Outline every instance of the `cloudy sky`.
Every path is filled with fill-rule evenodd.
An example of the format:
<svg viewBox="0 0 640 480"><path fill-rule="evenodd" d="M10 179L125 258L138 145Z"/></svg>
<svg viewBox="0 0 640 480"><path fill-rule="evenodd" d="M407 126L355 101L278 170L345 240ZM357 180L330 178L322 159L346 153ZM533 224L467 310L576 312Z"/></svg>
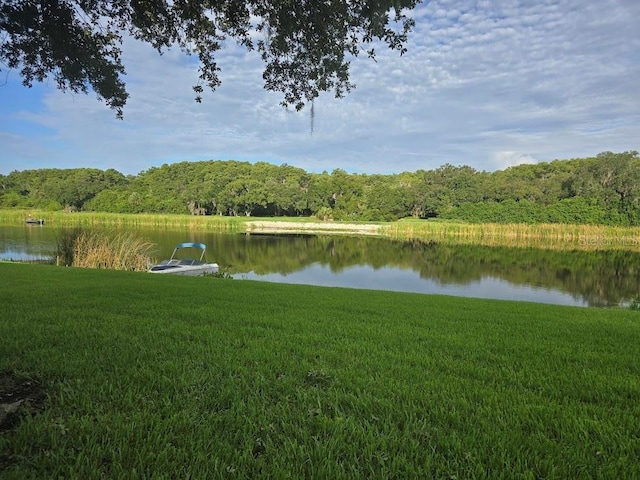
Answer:
<svg viewBox="0 0 640 480"><path fill-rule="evenodd" d="M129 98L122 122L94 96L57 92L52 81L29 89L22 86L18 72L2 69L0 81L0 173L35 168L113 168L125 174L136 174L153 166L182 161L230 159L290 164L315 173L339 168L359 173L393 173L436 168L446 163L471 166L479 170L494 170L521 163L591 156L603 151L640 150L640 0L433 0L412 11L417 24L405 56L379 48L377 64L363 57L352 62L352 80L358 88L341 101L327 93L315 102L315 128L311 135L309 111L291 112L279 106L280 96L262 89L262 64L257 54L247 52L230 43L218 57L223 84L216 92L206 94L202 104L195 104L191 87L197 80L196 65L175 50L160 57L151 48L134 41L126 41L124 57Z"/></svg>

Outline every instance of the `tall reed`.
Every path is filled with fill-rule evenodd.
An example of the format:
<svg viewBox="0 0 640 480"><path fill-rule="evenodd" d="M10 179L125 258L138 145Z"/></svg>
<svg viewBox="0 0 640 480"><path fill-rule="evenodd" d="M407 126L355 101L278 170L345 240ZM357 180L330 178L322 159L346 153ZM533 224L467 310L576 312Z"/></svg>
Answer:
<svg viewBox="0 0 640 480"><path fill-rule="evenodd" d="M555 224L501 224L495 223L475 224L440 221L401 221L384 226L382 233L392 239L434 241L445 243L551 249L556 250L617 250L640 251L640 227L623 227L591 225Z"/></svg>
<svg viewBox="0 0 640 480"><path fill-rule="evenodd" d="M104 234L97 232L84 232L77 237L74 249L74 258L73 265L77 267L110 269L117 270L146 271L153 262L149 253L155 245L140 239L132 230L115 234Z"/></svg>
<svg viewBox="0 0 640 480"><path fill-rule="evenodd" d="M56 236L56 247L55 256L57 265L68 266L72 266L74 261L74 252L77 239L82 233L82 229L78 228L71 229L59 230Z"/></svg>
<svg viewBox="0 0 640 480"><path fill-rule="evenodd" d="M57 265L62 265L86 268L140 271L145 271L154 262L150 254L155 245L142 239L132 231L118 232L111 232L85 231L80 229L64 230L60 235L57 244Z"/></svg>
<svg viewBox="0 0 640 480"><path fill-rule="evenodd" d="M404 219L397 222L377 224L377 233L382 236L399 240L433 241L452 244L466 244L561 250L617 250L640 251L640 227L625 227L579 224L506 224L494 223L474 224L452 221ZM118 214L94 212L83 212L75 213L16 210L0 210L0 225L23 224L29 213L34 218L44 218L46 226L73 227L104 227L140 229L148 228L175 229L187 228L194 231L236 233L245 233L255 227L251 222L261 219L251 217L196 216L169 214ZM301 223L318 221L310 218L269 218L270 223L275 223L273 231L278 231L277 224L282 224L282 231L287 231L287 225L295 222L297 229ZM343 233L360 234L363 228L362 224L351 224L338 222ZM319 230L323 232L330 229L325 226Z"/></svg>
<svg viewBox="0 0 640 480"><path fill-rule="evenodd" d="M34 218L43 218L43 212L31 210L19 209L0 209L0 224L5 225L23 225L30 214Z"/></svg>
<svg viewBox="0 0 640 480"><path fill-rule="evenodd" d="M169 214L121 214L97 212L80 212L70 213L58 211L54 212L48 212L32 210L0 210L0 225L19 225L24 223L29 214L34 218L43 218L46 226L67 227L81 227L148 228L178 229L187 228L195 230L215 232L244 232L246 219L239 217L207 216L200 216Z"/></svg>

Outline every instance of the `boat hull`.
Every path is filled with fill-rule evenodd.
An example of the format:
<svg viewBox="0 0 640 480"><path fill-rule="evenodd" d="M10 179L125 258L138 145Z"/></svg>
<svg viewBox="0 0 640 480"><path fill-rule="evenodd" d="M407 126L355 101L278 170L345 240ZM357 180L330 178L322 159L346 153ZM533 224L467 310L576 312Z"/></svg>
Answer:
<svg viewBox="0 0 640 480"><path fill-rule="evenodd" d="M149 271L149 273L170 275L193 276L197 276L207 274L216 274L219 270L219 266L216 264L204 264L200 265L196 265L188 266L184 265L170 266L165 266L161 265L152 267Z"/></svg>
<svg viewBox="0 0 640 480"><path fill-rule="evenodd" d="M185 276L195 276L207 274L214 274L218 272L219 268L218 264L214 263L207 263L204 259L206 248L205 244L197 242L185 242L179 244L175 247L170 259L166 260L148 269L149 273L178 275ZM202 250L201 254L199 259L195 260L191 258L186 258L180 259L175 256L179 249L194 248Z"/></svg>

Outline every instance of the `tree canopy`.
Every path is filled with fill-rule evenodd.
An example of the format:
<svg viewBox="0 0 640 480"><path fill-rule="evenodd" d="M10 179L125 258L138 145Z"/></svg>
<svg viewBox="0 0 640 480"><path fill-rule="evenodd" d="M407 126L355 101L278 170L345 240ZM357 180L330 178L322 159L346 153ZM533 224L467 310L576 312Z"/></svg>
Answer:
<svg viewBox="0 0 640 480"><path fill-rule="evenodd" d="M565 223L627 225L640 225L640 155L635 151L618 153L604 152L592 158L563 160L521 165L493 172L477 171L471 167L446 164L436 169L385 175L351 174L339 169L330 172L313 173L285 164L277 166L264 162L213 161L183 162L153 167L135 176L126 176L112 169L103 172L95 169L51 169L16 171L0 178L0 208L36 208L52 210L99 211L118 213L170 213L199 215L260 216L314 216L322 220L389 221L405 217L445 219L468 222L529 223Z"/></svg>
<svg viewBox="0 0 640 480"><path fill-rule="evenodd" d="M2 0L0 4L0 60L7 69L18 69L25 86L53 77L59 89L86 93L91 87L121 119L128 96L124 80L125 66L122 61L122 39L128 35L151 45L160 53L171 47L178 47L187 54L196 54L200 62L199 78L193 87L198 103L205 86L214 91L221 83L216 54L229 39L248 49L258 51L265 65L263 76L265 89L283 93L282 104L300 110L324 91L331 91L340 98L354 87L349 78L350 59L363 53L375 59L375 41L403 54L406 50L407 36L415 23L407 13L423 0L116 0Z"/></svg>

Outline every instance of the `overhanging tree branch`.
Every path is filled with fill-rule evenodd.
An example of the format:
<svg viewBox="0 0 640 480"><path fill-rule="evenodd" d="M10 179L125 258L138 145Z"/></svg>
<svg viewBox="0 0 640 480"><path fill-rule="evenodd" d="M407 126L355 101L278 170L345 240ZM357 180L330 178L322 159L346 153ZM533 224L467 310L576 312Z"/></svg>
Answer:
<svg viewBox="0 0 640 480"><path fill-rule="evenodd" d="M362 51L375 60L375 48L364 49L373 42L381 42L402 55L406 50L407 36L415 24L408 14L421 0L128 0L5 0L0 3L0 60L10 69L18 69L26 87L53 76L59 89L85 93L92 88L121 119L128 96L123 78L125 71L121 55L122 37L128 35L152 45L158 52L176 46L199 59L199 80L193 89L199 102L205 86L214 91L221 83L216 55L228 38L250 50L257 50L265 64L263 76L265 89L282 93L282 104L300 109L326 91L333 91L336 97L342 97L355 86L350 82L348 57L355 57Z"/></svg>

